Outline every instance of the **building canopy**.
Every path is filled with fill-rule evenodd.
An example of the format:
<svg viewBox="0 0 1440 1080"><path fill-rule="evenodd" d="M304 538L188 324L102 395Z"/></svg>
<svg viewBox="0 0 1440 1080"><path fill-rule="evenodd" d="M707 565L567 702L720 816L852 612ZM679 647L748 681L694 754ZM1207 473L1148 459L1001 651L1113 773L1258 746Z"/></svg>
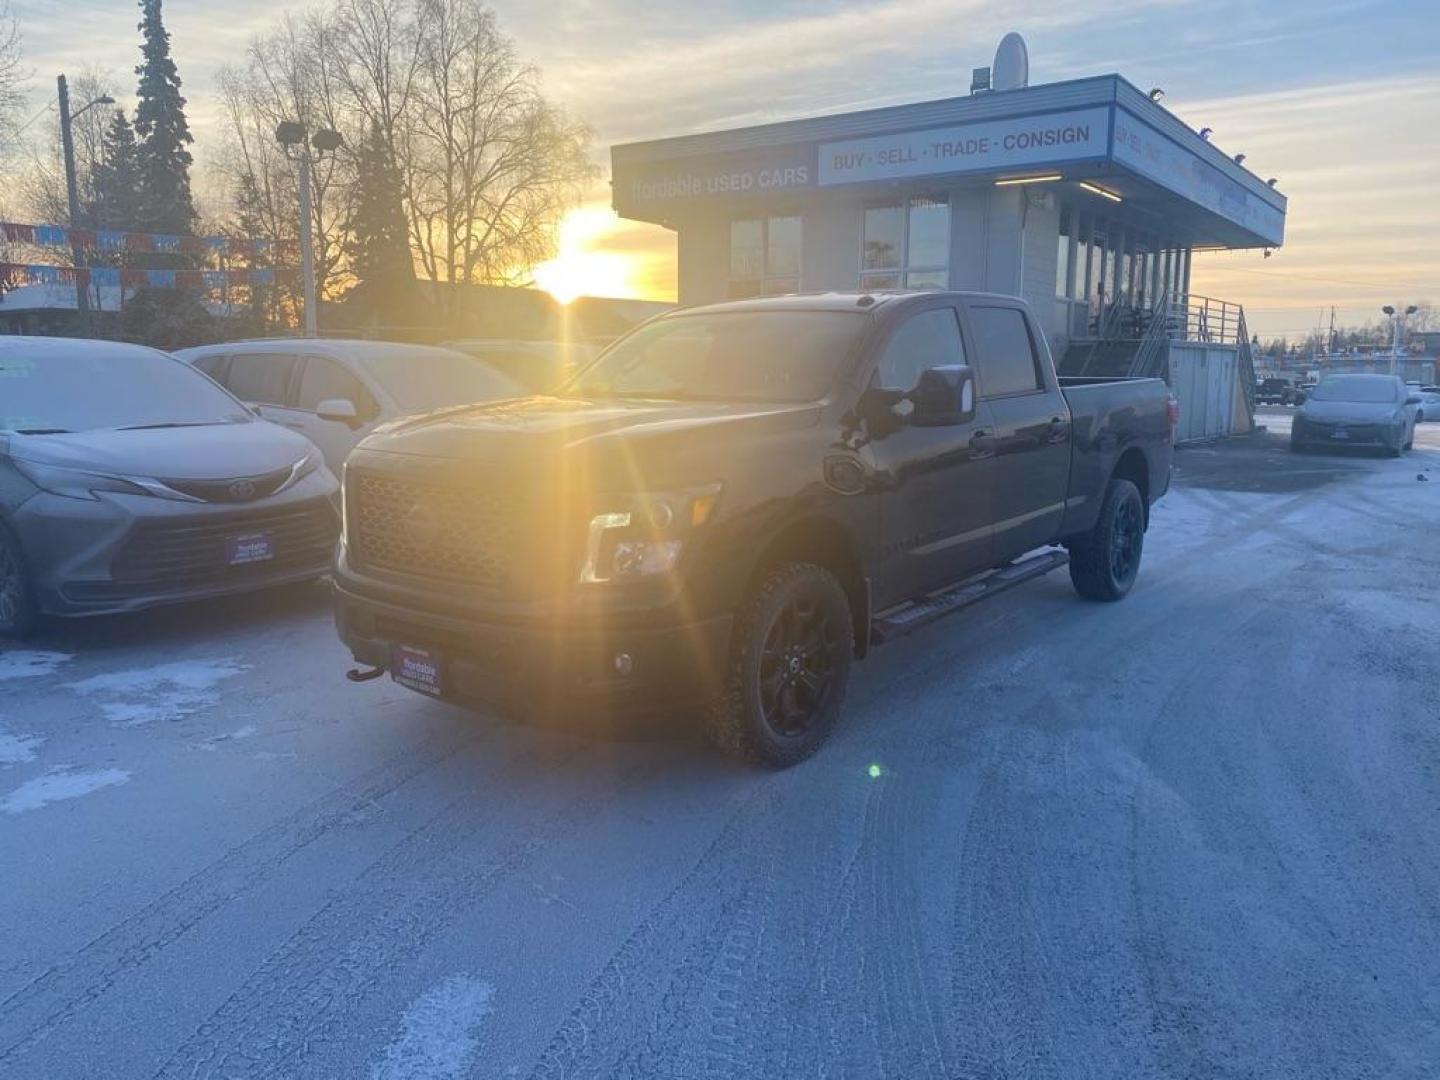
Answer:
<svg viewBox="0 0 1440 1080"><path fill-rule="evenodd" d="M840 189L881 190L926 183L981 184L1046 177L1058 185L1075 187L1077 196L1125 205L1126 218L1149 218L1191 248L1279 247L1283 239L1287 199L1118 75L1097 77L928 102L616 146L612 151L613 202L620 216L674 226L687 215L708 206L779 197L801 198Z"/></svg>

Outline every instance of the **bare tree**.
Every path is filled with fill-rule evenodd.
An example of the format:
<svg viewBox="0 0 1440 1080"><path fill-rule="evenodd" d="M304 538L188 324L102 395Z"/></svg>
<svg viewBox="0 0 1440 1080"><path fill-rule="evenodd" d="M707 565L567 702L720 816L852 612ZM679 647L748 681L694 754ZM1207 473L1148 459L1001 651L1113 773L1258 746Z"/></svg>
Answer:
<svg viewBox="0 0 1440 1080"><path fill-rule="evenodd" d="M589 131L542 98L535 70L519 61L512 44L499 30L493 13L478 0L418 0L419 64L408 119L396 147L406 180L408 208L417 255L430 280L450 284L515 283L552 250L554 226L595 173L588 159Z"/></svg>
<svg viewBox="0 0 1440 1080"><path fill-rule="evenodd" d="M519 282L552 251L555 225L595 174L588 157L590 132L542 98L535 70L522 63L481 0L335 0L296 21L288 17L249 49L243 64L226 70L220 79L228 117L227 145L219 160L240 209L275 236L294 236L293 180L272 136L280 118L337 129L352 146L379 130L400 176L405 214L417 267L433 282L448 284ZM312 195L317 208L321 278L332 293L345 285L342 230L354 185L353 165L344 157L316 174Z"/></svg>
<svg viewBox="0 0 1440 1080"><path fill-rule="evenodd" d="M16 123L16 114L24 103L27 73L23 67L21 41L18 24L13 14L9 0L0 0L0 134L7 138L13 136Z"/></svg>
<svg viewBox="0 0 1440 1080"><path fill-rule="evenodd" d="M22 149L28 162L19 177L18 202L29 220L45 223L69 222L62 147L57 118L52 114L41 118L46 127L36 129ZM77 183L82 207L93 205L95 195L92 179L96 165L102 160L105 133L113 115L110 108L97 106L86 110L74 120L72 127ZM70 93L76 108L103 96L114 96L114 77L110 72L96 68L88 68L70 81Z"/></svg>
<svg viewBox="0 0 1440 1080"><path fill-rule="evenodd" d="M324 127L342 129L343 84L338 80L331 25L324 13L311 12L298 19L284 15L275 30L253 41L242 65L223 68L219 80L227 120L226 135L216 159L217 170L228 185L237 214L259 235L279 242L298 238L297 171L275 140L275 126L284 120L297 120L313 132ZM311 194L315 219L317 280L321 296L334 295L343 289L345 201L352 171L346 156L328 158L311 171Z"/></svg>

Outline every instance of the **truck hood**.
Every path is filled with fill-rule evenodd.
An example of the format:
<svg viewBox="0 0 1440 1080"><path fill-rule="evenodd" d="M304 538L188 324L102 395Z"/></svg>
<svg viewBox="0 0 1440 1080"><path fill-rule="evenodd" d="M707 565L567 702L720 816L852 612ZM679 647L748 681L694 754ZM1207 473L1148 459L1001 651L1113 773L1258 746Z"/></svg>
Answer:
<svg viewBox="0 0 1440 1080"><path fill-rule="evenodd" d="M313 448L305 437L268 422L256 421L243 423L136 430L107 429L50 435L10 435L8 452L15 458L38 463L111 475L207 480L260 476L296 464Z"/></svg>
<svg viewBox="0 0 1440 1080"><path fill-rule="evenodd" d="M1401 406L1394 403L1369 403L1334 401L1319 401L1309 400L1301 408L1299 414L1305 419L1328 423L1374 424L1388 422L1395 418Z"/></svg>
<svg viewBox="0 0 1440 1080"><path fill-rule="evenodd" d="M681 402L652 400L596 400L537 396L466 406L397 421L381 427L359 445L362 450L430 457L475 464L502 464L519 467L582 461L602 472L606 463L622 464L633 482L637 469L647 481L663 481L664 474L688 475L693 482L698 467L719 468L742 448L763 445L766 436L815 425L821 409L816 403Z"/></svg>

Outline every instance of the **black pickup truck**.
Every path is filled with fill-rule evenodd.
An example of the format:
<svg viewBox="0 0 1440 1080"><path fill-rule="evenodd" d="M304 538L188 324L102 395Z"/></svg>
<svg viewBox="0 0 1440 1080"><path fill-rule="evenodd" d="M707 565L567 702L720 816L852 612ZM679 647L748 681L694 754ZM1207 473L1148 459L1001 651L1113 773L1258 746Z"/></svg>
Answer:
<svg viewBox="0 0 1440 1080"><path fill-rule="evenodd" d="M674 312L640 326L579 373L559 394L468 406L401 421L364 439L345 467L343 537L334 578L338 632L364 670L350 672L357 681L383 672L421 693L510 710L700 708L716 744L750 760L785 766L813 753L838 719L853 661L878 644L1068 562L1076 591L1088 599L1118 601L1135 582L1151 505L1167 490L1176 410L1164 383L1153 379L1057 379L1046 343L1022 301L983 293L823 294L750 300Z"/></svg>

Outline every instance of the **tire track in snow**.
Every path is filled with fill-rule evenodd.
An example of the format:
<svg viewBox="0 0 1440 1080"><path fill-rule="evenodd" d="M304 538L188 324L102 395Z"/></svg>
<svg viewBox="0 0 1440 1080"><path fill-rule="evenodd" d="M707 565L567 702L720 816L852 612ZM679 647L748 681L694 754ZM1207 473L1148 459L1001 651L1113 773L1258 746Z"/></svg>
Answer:
<svg viewBox="0 0 1440 1080"><path fill-rule="evenodd" d="M448 759L483 739L483 732L472 729L464 735L436 741L426 748L408 750L251 837L132 915L117 924L0 1001L0 1066L72 1020L110 991L116 982L144 965L207 918L283 870L288 862L312 843L370 810L378 801Z"/></svg>
<svg viewBox="0 0 1440 1080"><path fill-rule="evenodd" d="M296 1059L324 1041L352 1007L392 976L397 966L415 960L427 942L457 918L462 906L479 903L500 884L530 864L548 845L571 835L574 829L593 818L598 807L655 763L636 764L617 775L585 768L595 761L586 744L578 742L557 752L540 745L505 769L510 785L552 788L556 808L536 822L521 798L500 808L499 819L477 814L473 790L465 790L431 819L403 839L313 915L204 1021L154 1075L158 1078L245 1075L289 1077L295 1073ZM479 838L483 849L495 835L509 835L495 851L462 853L456 849Z"/></svg>

